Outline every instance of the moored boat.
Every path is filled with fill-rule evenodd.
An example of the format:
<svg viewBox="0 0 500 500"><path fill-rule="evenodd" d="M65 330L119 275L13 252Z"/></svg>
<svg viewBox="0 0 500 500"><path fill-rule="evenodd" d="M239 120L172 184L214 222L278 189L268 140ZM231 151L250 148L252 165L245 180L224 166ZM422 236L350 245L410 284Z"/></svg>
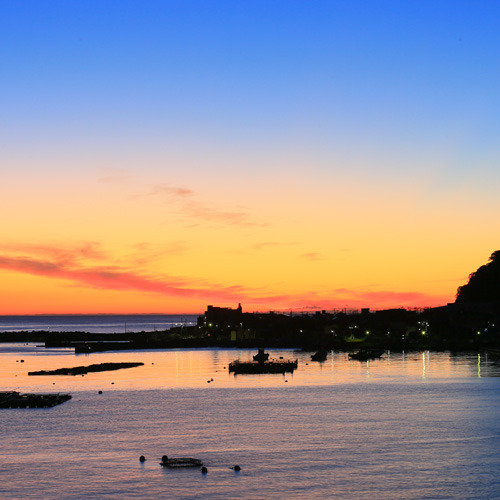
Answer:
<svg viewBox="0 0 500 500"><path fill-rule="evenodd" d="M160 464L165 467L173 468L192 467L199 467L203 465L202 461L198 459L187 457L172 458L168 458L168 456L164 455Z"/></svg>
<svg viewBox="0 0 500 500"><path fill-rule="evenodd" d="M361 361L365 361L379 358L386 352L382 349L362 349L354 353L349 353L349 358Z"/></svg>
<svg viewBox="0 0 500 500"><path fill-rule="evenodd" d="M311 355L311 360L313 361L317 361L321 362L326 360L327 359L328 351L325 349L319 349L315 354Z"/></svg>

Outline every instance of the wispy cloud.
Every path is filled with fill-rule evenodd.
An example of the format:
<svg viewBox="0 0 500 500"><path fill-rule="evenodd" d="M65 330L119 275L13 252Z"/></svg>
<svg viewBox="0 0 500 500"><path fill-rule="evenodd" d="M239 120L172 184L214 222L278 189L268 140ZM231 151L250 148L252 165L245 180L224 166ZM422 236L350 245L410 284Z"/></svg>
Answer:
<svg viewBox="0 0 500 500"><path fill-rule="evenodd" d="M104 251L100 243L92 241L88 241L72 245L55 243L51 244L8 243L0 243L0 251L7 252L18 255L20 254L54 259L58 261L73 261L81 258L85 259L100 260L107 258L107 252Z"/></svg>
<svg viewBox="0 0 500 500"><path fill-rule="evenodd" d="M258 250L263 250L267 248L274 248L292 246L297 244L298 243L290 242L275 242L272 241L268 242L263 242L257 243L252 246L253 249Z"/></svg>
<svg viewBox="0 0 500 500"><path fill-rule="evenodd" d="M327 293L307 292L285 295L268 295L262 294L258 296L247 295L246 300L250 309L262 310L262 306L269 306L276 310L287 311L304 311L350 309L359 309L365 307L369 307L373 309L381 309L403 307L433 307L442 305L448 302L450 298L415 292L363 291L344 289L337 289Z"/></svg>
<svg viewBox="0 0 500 500"><path fill-rule="evenodd" d="M349 307L368 307L383 308L406 307L421 307L442 305L447 302L448 298L419 292L402 292L382 290L360 290L338 289L331 292L331 297L338 300L341 305L343 301Z"/></svg>
<svg viewBox="0 0 500 500"><path fill-rule="evenodd" d="M169 203L176 202L179 213L191 220L195 220L198 223L214 223L227 225L248 226L263 226L267 224L252 221L249 212L244 210L224 210L200 201L193 190L185 187L173 186L169 184L158 184L146 194L138 197L146 196L163 197L168 198Z"/></svg>
<svg viewBox="0 0 500 500"><path fill-rule="evenodd" d="M106 184L110 184L121 183L129 180L133 177L127 169L113 168L104 168L103 171L104 175L98 179L98 182Z"/></svg>
<svg viewBox="0 0 500 500"><path fill-rule="evenodd" d="M352 290L344 288L334 289L327 293L313 291L288 294L267 294L265 289L251 288L236 284L230 285L209 282L199 279L186 278L141 271L143 264L150 264L150 261L138 262L131 259L131 265L118 265L105 258L106 254L97 243L88 243L62 249L56 246L23 244L15 245L0 245L0 269L65 281L73 286L78 286L100 290L113 290L127 292L144 292L203 300L207 303L220 303L224 304L242 302L250 310L314 310L370 307L376 309L400 307L422 307L443 305L449 301L450 297L440 297L412 291L400 292L370 289L360 290Z"/></svg>
<svg viewBox="0 0 500 500"><path fill-rule="evenodd" d="M220 223L231 225L244 226L263 226L266 224L261 224L251 221L248 212L240 211L228 211L218 210L203 204L195 202L191 202L184 206L184 213L190 217L200 221Z"/></svg>
<svg viewBox="0 0 500 500"><path fill-rule="evenodd" d="M42 260L26 257L0 256L0 269L24 273L51 278L67 280L78 286L84 286L96 289L103 289L125 291L137 291L157 293L173 296L196 297L211 300L237 301L242 299L242 288L235 286L225 287L218 284L202 287L191 284L181 278L166 276L153 276L136 272L129 269L117 266L100 266L90 267L80 266L75 263Z"/></svg>
<svg viewBox="0 0 500 500"><path fill-rule="evenodd" d="M28 258L0 256L0 268L12 271L24 272L30 274L52 276L58 273L61 267L59 264L51 262L34 260Z"/></svg>
<svg viewBox="0 0 500 500"><path fill-rule="evenodd" d="M184 254L189 250L189 246L185 242L179 241L174 241L167 244L159 245L152 245L146 242L143 242L133 245L131 253L126 256L126 260L134 267L140 267L144 265L148 265L166 256L176 256Z"/></svg>
<svg viewBox="0 0 500 500"><path fill-rule="evenodd" d="M300 257L306 260L313 261L324 260L325 258L324 256L319 253L313 252L311 252L307 253L303 253Z"/></svg>
<svg viewBox="0 0 500 500"><path fill-rule="evenodd" d="M180 187L173 186L166 184L157 184L152 190L150 194L155 196L160 195L164 195L178 197L183 198L188 197L193 195L195 193L191 189Z"/></svg>

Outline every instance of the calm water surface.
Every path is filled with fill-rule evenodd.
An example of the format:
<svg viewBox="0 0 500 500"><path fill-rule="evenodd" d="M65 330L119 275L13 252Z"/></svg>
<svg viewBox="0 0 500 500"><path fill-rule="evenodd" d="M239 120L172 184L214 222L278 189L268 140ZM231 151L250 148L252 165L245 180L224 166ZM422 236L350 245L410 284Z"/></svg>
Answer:
<svg viewBox="0 0 500 500"><path fill-rule="evenodd" d="M310 354L290 351L270 351L272 357L299 358L299 367L294 374L229 376L226 365L235 358L250 359L253 350L172 350L96 353L78 356L65 349L47 351L34 345L0 344L0 382L4 390L72 392L73 400L52 409L0 410L1 451L0 458L0 497L73 499L88 498L404 498L445 498L500 499L500 364L483 354L452 356L446 353L392 354L368 363L348 360L344 353L332 353L324 364L310 362ZM139 361L145 363L143 367L76 377L60 376L31 377L26 374L31 370L87 365L106 361ZM161 455L190 456L202 459L209 471L204 476L197 469L165 470L159 464ZM243 469L238 473L229 468L237 463ZM142 465L138 459L141 454L148 458Z"/></svg>
<svg viewBox="0 0 500 500"><path fill-rule="evenodd" d="M138 314L108 314L86 315L0 315L0 332L31 331L50 331L55 332L82 331L90 333L118 333L163 330L178 326L194 325L197 321L197 315Z"/></svg>

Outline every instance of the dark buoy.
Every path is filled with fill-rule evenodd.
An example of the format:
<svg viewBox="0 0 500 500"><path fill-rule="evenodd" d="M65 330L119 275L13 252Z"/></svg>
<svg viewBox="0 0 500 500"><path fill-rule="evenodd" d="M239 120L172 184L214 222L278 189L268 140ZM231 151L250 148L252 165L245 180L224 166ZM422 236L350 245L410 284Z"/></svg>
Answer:
<svg viewBox="0 0 500 500"><path fill-rule="evenodd" d="M206 474L208 472L207 468L203 466L202 468L201 466L201 473Z"/></svg>
<svg viewBox="0 0 500 500"><path fill-rule="evenodd" d="M211 378L211 381L213 381L213 378Z"/></svg>
<svg viewBox="0 0 500 500"><path fill-rule="evenodd" d="M286 384L288 381L289 380L285 380Z"/></svg>
<svg viewBox="0 0 500 500"><path fill-rule="evenodd" d="M238 465L236 465L231 468L235 471L240 471L241 469L242 468Z"/></svg>
<svg viewBox="0 0 500 500"><path fill-rule="evenodd" d="M103 393L101 389L100 391L99 389L98 394L102 394Z"/></svg>
<svg viewBox="0 0 500 500"><path fill-rule="evenodd" d="M146 458L145 460L145 456L141 455L139 459L141 463L142 462L145 462Z"/></svg>
<svg viewBox="0 0 500 500"><path fill-rule="evenodd" d="M19 361L22 363L24 363L24 360L22 359Z"/></svg>

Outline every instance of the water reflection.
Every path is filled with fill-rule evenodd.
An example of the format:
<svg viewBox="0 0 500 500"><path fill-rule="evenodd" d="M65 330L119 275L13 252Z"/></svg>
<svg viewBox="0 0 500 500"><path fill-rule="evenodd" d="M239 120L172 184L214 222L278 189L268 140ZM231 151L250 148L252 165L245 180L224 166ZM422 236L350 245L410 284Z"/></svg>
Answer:
<svg viewBox="0 0 500 500"><path fill-rule="evenodd" d="M500 366L495 358L479 353L468 353L456 354L432 352L386 353L382 358L363 362L349 359L345 352L330 352L327 363L310 362L310 353L290 350L268 350L272 358L298 358L298 367L293 374L233 375L228 372L228 364L235 359L250 360L255 351L251 349L203 349L106 352L75 356L69 349L48 350L33 344L0 344L0 383L4 390L55 390L59 391L129 389L133 390L190 388L315 386L354 383L388 382L393 383L415 383L423 381L471 378L479 379L500 376ZM110 372L91 373L83 377L61 376L28 376L28 371L43 370L94 364L106 362L143 362L144 366Z"/></svg>

